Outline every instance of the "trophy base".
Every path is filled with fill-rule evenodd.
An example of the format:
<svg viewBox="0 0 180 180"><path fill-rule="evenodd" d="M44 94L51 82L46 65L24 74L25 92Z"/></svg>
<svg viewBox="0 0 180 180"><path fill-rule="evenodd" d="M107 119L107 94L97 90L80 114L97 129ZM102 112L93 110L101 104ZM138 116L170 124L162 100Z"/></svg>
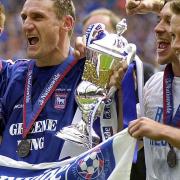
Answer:
<svg viewBox="0 0 180 180"><path fill-rule="evenodd" d="M68 127L65 127L61 130L58 132L57 132L56 136L67 141L81 145L83 145L88 149L92 148L91 147L91 145L89 141L89 136L88 134L81 131L82 130L77 129L77 126L76 125L72 125ZM92 138L92 145L93 147L99 144L100 140L101 139L97 136L93 135ZM88 135L85 135L86 134Z"/></svg>

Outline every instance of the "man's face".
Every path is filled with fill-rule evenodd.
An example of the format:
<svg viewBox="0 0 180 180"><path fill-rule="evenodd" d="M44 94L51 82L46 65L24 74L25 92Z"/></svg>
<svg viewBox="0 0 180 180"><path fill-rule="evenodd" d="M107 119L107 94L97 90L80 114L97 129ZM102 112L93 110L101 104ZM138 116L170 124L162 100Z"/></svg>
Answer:
<svg viewBox="0 0 180 180"><path fill-rule="evenodd" d="M27 54L29 58L42 60L46 58L53 58L53 55L57 52L59 41L60 43L60 34L61 26L62 22L57 18L53 7L53 1L47 0L26 0L22 10L21 15L23 23L22 25L23 29L23 31L27 40Z"/></svg>
<svg viewBox="0 0 180 180"><path fill-rule="evenodd" d="M175 54L171 47L171 40L170 27L171 13L172 15L170 8L170 3L167 3L163 8L160 13L160 19L158 24L156 25L155 30L157 41L157 55L158 63L162 65L166 64L175 60L173 59L177 59L176 58Z"/></svg>
<svg viewBox="0 0 180 180"><path fill-rule="evenodd" d="M171 19L171 24L170 29L172 38L171 45L171 46L175 53L180 63L180 15L173 15Z"/></svg>

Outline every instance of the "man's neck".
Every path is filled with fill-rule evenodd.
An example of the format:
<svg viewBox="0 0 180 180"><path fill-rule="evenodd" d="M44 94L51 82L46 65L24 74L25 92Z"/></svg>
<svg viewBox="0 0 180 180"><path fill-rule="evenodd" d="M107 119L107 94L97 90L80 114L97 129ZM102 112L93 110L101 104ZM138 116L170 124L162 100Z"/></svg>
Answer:
<svg viewBox="0 0 180 180"><path fill-rule="evenodd" d="M45 54L43 58L42 56L41 58L36 60L36 64L38 67L53 66L60 64L64 62L68 56L69 54L70 44L70 40L68 34L64 36L54 50Z"/></svg>
<svg viewBox="0 0 180 180"><path fill-rule="evenodd" d="M70 46L70 42L67 42L63 44L56 49L55 48L54 52L49 53L51 54L46 54L45 57L40 58L42 59L38 59L36 60L36 64L38 67L42 67L51 66L58 65L64 62L64 60L68 57L69 53Z"/></svg>
<svg viewBox="0 0 180 180"><path fill-rule="evenodd" d="M36 60L36 66L39 67L45 67L58 65L64 62L64 61L68 56L68 54L65 55L65 54L61 56L57 56L56 58L52 57L48 57L41 59Z"/></svg>
<svg viewBox="0 0 180 180"><path fill-rule="evenodd" d="M175 77L180 77L180 62L178 61L174 62L173 61L172 66L173 72Z"/></svg>

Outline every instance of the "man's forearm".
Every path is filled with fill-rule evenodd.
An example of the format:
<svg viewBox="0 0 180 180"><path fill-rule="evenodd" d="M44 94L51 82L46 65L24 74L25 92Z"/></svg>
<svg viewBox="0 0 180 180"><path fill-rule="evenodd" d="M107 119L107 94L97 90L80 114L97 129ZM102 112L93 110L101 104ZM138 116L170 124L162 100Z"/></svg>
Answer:
<svg viewBox="0 0 180 180"><path fill-rule="evenodd" d="M156 13L160 13L161 9L163 8L166 3L167 2L172 0L136 0L138 1L134 0L126 0L126 9L127 13L131 15L134 14L145 14L151 12Z"/></svg>
<svg viewBox="0 0 180 180"><path fill-rule="evenodd" d="M164 140L165 140L173 146L178 148L179 150L180 148L180 129L165 125L161 132Z"/></svg>

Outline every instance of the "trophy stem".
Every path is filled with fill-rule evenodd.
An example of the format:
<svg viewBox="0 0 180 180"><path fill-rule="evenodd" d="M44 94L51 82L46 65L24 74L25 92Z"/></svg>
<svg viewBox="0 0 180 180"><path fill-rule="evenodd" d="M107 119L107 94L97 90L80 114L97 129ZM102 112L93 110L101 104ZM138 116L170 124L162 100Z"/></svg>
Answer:
<svg viewBox="0 0 180 180"><path fill-rule="evenodd" d="M88 124L89 128L88 126L89 136L89 140L90 148L94 147L93 146L93 139L91 139L95 136L92 135L94 131L95 135L96 134L93 129L93 124L95 117L96 114L100 105L101 105L103 100L107 98L106 97L107 96L102 97L98 99L96 104L95 105L91 110L89 113L88 118Z"/></svg>
<svg viewBox="0 0 180 180"><path fill-rule="evenodd" d="M95 100L94 100L92 104L88 104L88 108L87 109L87 105L83 108L82 103L80 107L79 105L82 114L82 118L81 119L77 124L73 124L69 126L65 127L59 131L56 135L58 137L67 141L69 141L78 144L83 145L88 149L90 149L95 146L100 142L100 139L95 132L93 128L93 123L97 112L99 107L104 99L106 98L104 97L102 97Z"/></svg>

